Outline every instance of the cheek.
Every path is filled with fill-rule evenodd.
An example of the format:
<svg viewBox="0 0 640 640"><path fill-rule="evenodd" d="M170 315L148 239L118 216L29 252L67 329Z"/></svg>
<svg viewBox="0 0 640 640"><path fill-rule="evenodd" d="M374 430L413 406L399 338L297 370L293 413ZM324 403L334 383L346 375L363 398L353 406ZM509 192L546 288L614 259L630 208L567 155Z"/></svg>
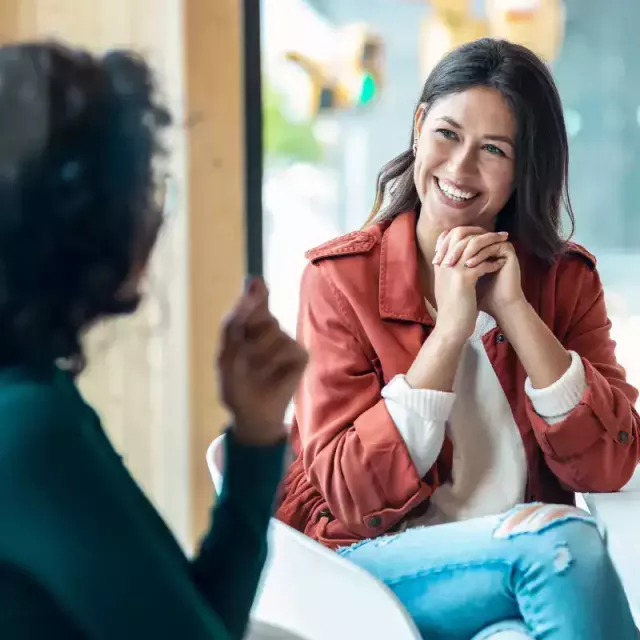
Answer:
<svg viewBox="0 0 640 640"><path fill-rule="evenodd" d="M498 201L502 204L506 203L513 191L513 184L514 176L512 168L496 167L485 173L485 180L491 199Z"/></svg>
<svg viewBox="0 0 640 640"><path fill-rule="evenodd" d="M435 169L439 166L446 162L447 158L446 146L427 141L418 152L419 159L424 171L430 171Z"/></svg>
<svg viewBox="0 0 640 640"><path fill-rule="evenodd" d="M437 173L437 169L446 162L447 156L438 145L424 143L419 147L414 165L414 179L420 198L429 188L429 178L432 173Z"/></svg>

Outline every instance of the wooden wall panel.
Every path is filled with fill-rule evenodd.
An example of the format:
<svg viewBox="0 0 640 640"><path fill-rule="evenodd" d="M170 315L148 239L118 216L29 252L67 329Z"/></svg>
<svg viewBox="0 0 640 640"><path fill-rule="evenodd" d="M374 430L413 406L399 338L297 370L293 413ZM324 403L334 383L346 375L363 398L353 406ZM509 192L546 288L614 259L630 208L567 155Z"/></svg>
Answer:
<svg viewBox="0 0 640 640"><path fill-rule="evenodd" d="M243 108L241 62L240 2L236 0L185 0L185 75L188 116L192 124L188 129L189 151L188 157L189 175L188 187L190 216L189 247L191 307L190 326L192 459L199 460L204 449L228 419L215 398L216 381L212 364L212 353L217 342L219 323L241 290L244 262L243 165ZM192 467L192 512L195 531L203 531L207 521L207 510L211 500L210 482L205 467L195 463Z"/></svg>
<svg viewBox="0 0 640 640"><path fill-rule="evenodd" d="M170 136L172 189L170 194L173 205L153 261L147 304L133 317L99 326L88 338L90 365L80 380L83 392L101 413L108 435L145 491L163 514L185 548L190 549L207 524L213 493L203 457L208 445L226 423L226 414L218 405L213 360L220 321L240 290L243 270L243 188L240 2L233 0L2 0L0 7L0 41L55 37L98 52L117 47L132 47L147 57L155 68L177 122Z"/></svg>

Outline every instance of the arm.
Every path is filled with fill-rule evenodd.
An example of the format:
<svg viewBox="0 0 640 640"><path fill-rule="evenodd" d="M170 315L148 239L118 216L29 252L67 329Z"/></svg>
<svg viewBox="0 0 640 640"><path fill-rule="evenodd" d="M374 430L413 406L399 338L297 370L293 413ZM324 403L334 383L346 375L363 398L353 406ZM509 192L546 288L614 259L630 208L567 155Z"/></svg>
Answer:
<svg viewBox="0 0 640 640"><path fill-rule="evenodd" d="M640 458L640 421L634 407L638 393L626 380L625 373L615 359L615 344L610 336L610 322L607 315L602 287L597 271L576 258L568 258L560 264L558 289L567 295L558 303L565 312L559 313L555 332L563 348L580 356L584 374L583 394L576 398L578 386L568 385L576 407L571 408L571 397L556 397L568 412L563 419L557 422L539 415L534 404L545 414L545 402L534 395L527 400L527 412L550 469L569 488L575 491L609 492L618 490L628 482ZM527 373L536 375L539 384L562 375L561 369L568 366L557 346L551 348L550 364L544 365L542 361L547 355L537 342L540 355L533 355L535 339L527 347L525 338L512 329L510 340L515 336L514 346L519 356L522 351L528 363ZM530 328L543 322L531 320L528 312L525 327ZM538 327L533 333L538 339L547 332ZM546 335L541 344L547 346L553 342Z"/></svg>
<svg viewBox="0 0 640 640"><path fill-rule="evenodd" d="M266 531L273 512L274 495L281 478L286 441L269 445L251 446L241 443L230 428L225 438L225 455L226 465L222 493L213 512L213 525L203 540L199 554L192 562L192 572L196 585L220 617L233 638L241 638L246 627L267 555Z"/></svg>
<svg viewBox="0 0 640 640"><path fill-rule="evenodd" d="M569 368L571 361L571 355L542 320L524 297L521 301L501 310L496 319L518 356L534 389L542 389L547 388L559 381Z"/></svg>
<svg viewBox="0 0 640 640"><path fill-rule="evenodd" d="M527 374L525 390L537 415L541 417L550 425L564 421L578 405L587 389L585 369L581 357L574 351L567 351L527 301L524 300L509 307L503 307L497 319L503 331L508 338Z"/></svg>
<svg viewBox="0 0 640 640"><path fill-rule="evenodd" d="M311 359L296 397L296 416L302 448L303 461L308 478L329 504L332 512L349 530L362 537L376 536L384 532L431 495L438 482L437 466L433 468L425 481L414 464L406 443L395 424L382 393L380 381L357 333L356 320L347 301L319 266L310 265L303 276L298 331L298 339L310 351Z"/></svg>
<svg viewBox="0 0 640 640"><path fill-rule="evenodd" d="M1 495L11 515L3 524L0 556L25 571L49 591L86 637L95 640L118 638L173 638L214 639L241 638L262 564L268 510L283 449L274 446L264 457L229 446L229 489L216 514L220 517L205 540L203 556L194 564L200 577L209 569L208 579L191 580L188 562L157 513L136 486L88 412L62 407L58 396L45 403L40 395L24 400L15 407L4 407L3 416L11 415L14 437L10 442L6 433L0 436L0 452L5 455L0 466L0 486L11 489ZM253 464L253 484L264 485L256 494L235 480L248 460ZM257 559L238 560L242 553L259 555ZM228 529L233 528L237 538L232 540ZM230 565L240 561L239 571ZM25 535L36 530L37 536Z"/></svg>

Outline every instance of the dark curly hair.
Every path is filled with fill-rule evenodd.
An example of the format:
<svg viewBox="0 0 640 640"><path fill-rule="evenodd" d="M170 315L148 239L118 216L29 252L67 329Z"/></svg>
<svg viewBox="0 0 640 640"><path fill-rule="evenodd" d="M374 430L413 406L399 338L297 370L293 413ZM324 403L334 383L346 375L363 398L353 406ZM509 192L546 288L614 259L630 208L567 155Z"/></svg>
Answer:
<svg viewBox="0 0 640 640"><path fill-rule="evenodd" d="M99 318L135 311L139 295L122 296L123 285L135 270L144 268L161 225L162 213L156 198L155 161L164 153L159 133L171 123L168 110L158 102L153 74L145 62L131 52L117 51L99 57L52 42L0 46L0 366L41 365L63 358L83 363L81 339L84 330Z"/></svg>

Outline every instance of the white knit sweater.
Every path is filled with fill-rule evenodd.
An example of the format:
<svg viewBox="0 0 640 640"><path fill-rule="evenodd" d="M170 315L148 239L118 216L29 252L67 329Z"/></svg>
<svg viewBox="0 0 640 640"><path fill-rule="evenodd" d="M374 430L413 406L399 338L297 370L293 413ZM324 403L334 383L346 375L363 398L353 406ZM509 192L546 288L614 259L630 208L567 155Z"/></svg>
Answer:
<svg viewBox="0 0 640 640"><path fill-rule="evenodd" d="M452 441L454 451L452 479L434 491L427 513L408 526L438 524L501 513L523 501L527 479L527 464L521 437L505 395L484 348L482 337L497 325L491 316L481 312L478 316L475 332L464 348L454 382L452 393L410 388L404 376L396 376L382 391L387 408L406 444L421 478L431 468L440 453L446 432ZM571 351L572 361L568 370L556 383L545 389L534 389L527 378L525 389L535 410L549 424L560 422L578 405L586 389L585 371L580 357Z"/></svg>

